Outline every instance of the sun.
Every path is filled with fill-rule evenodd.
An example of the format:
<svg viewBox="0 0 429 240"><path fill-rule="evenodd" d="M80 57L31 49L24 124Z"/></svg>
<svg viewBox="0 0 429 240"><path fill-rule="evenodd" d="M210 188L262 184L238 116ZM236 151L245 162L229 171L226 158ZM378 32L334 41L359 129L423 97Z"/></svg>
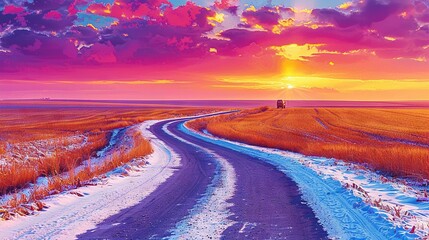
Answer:
<svg viewBox="0 0 429 240"><path fill-rule="evenodd" d="M279 88L284 89L288 89L288 90L296 88L292 85L290 84L286 84L288 85L284 85Z"/></svg>
<svg viewBox="0 0 429 240"><path fill-rule="evenodd" d="M279 82L281 90L282 89L289 89L287 90L293 89L296 87L290 83L293 82L294 78L295 77L289 76L285 76L283 77L281 82Z"/></svg>

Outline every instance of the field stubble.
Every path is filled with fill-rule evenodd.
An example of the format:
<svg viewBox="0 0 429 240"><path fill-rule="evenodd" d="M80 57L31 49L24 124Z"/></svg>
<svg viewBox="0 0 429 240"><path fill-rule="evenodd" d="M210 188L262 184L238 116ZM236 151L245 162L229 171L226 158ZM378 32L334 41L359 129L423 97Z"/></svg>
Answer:
<svg viewBox="0 0 429 240"><path fill-rule="evenodd" d="M423 109L370 109L348 108L292 108L284 110L280 110L264 107L256 109L247 110L231 114L195 120L189 123L189 126L197 130L207 129L211 133L217 136L250 144L298 152L304 154L338 159L365 164L374 169L388 173L393 176L408 177L429 179L429 110Z"/></svg>

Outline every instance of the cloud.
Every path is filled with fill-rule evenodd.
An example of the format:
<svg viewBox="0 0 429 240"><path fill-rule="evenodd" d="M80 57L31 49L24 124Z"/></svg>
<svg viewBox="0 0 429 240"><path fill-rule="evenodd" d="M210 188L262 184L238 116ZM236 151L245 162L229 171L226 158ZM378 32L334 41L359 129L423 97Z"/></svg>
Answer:
<svg viewBox="0 0 429 240"><path fill-rule="evenodd" d="M336 68L344 63L362 61L366 58L397 60L407 59L422 64L429 56L429 7L427 1L417 0L359 0L348 2L336 8L304 10L291 9L278 6L246 7L233 0L218 0L209 5L203 6L190 2L177 7L167 0L115 0L108 4L87 0L35 0L33 1L15 1L0 5L0 63L7 63L8 67L1 67L0 71L19 71L21 65L32 66L36 69L42 64L49 66L74 66L78 68L114 64L150 66L160 64L170 69L188 67L206 61L215 62L219 59L234 58L239 62L244 58L254 59L265 59L282 64L287 56L289 62L301 62L299 66L324 70L332 60ZM226 67L212 71L226 71ZM301 53L295 56L297 48Z"/></svg>
<svg viewBox="0 0 429 240"><path fill-rule="evenodd" d="M13 5L7 5L4 7L3 14L19 14L24 12L26 10L22 7Z"/></svg>
<svg viewBox="0 0 429 240"><path fill-rule="evenodd" d="M318 54L325 53L329 53L331 52L320 50L319 48L324 45L320 44L306 44L302 45L292 44L288 44L290 45L276 46L271 47L276 53L276 55L281 56L288 59L293 60L308 61L313 57Z"/></svg>
<svg viewBox="0 0 429 240"><path fill-rule="evenodd" d="M78 84L100 85L114 85L112 84L119 85L145 85L149 84L152 85L157 84L155 85L162 84L180 84L189 83L185 81L181 81L162 79L158 79L160 80L135 80L131 81L127 80L103 80L91 81L79 82ZM56 81L55 83L76 84L76 82L72 81Z"/></svg>
<svg viewBox="0 0 429 240"><path fill-rule="evenodd" d="M269 8L262 8L255 11L249 10L245 11L242 13L242 17L246 19L246 23L252 26L258 25L266 29L271 28L275 25L277 25L281 17L279 13L276 12Z"/></svg>
<svg viewBox="0 0 429 240"><path fill-rule="evenodd" d="M27 30L16 30L11 33L1 38L1 47L12 50L12 52L16 52L20 53L34 57L46 60L71 59L77 57L77 51L72 43L63 38L47 36L43 34L37 33ZM22 57L22 55L17 55L17 57Z"/></svg>
<svg viewBox="0 0 429 240"><path fill-rule="evenodd" d="M218 0L214 2L214 7L219 10L224 10L229 12L233 14L237 14L237 13L239 2L238 0Z"/></svg>
<svg viewBox="0 0 429 240"><path fill-rule="evenodd" d="M43 16L43 19L49 20L53 20L60 21L62 19L62 15L59 11L53 10L52 10L48 12Z"/></svg>
<svg viewBox="0 0 429 240"><path fill-rule="evenodd" d="M344 28L349 27L356 25L364 27L369 27L371 24L385 20L388 17L394 14L398 14L402 12L407 11L409 6L410 0L390 0L386 1L376 0L365 0L357 2L356 10L348 14L335 9L314 9L311 14L318 19L324 22L332 23L336 26Z"/></svg>
<svg viewBox="0 0 429 240"><path fill-rule="evenodd" d="M28 8L30 10L39 10L43 11L58 10L67 8L72 4L74 3L74 0L35 0L24 3L24 6Z"/></svg>

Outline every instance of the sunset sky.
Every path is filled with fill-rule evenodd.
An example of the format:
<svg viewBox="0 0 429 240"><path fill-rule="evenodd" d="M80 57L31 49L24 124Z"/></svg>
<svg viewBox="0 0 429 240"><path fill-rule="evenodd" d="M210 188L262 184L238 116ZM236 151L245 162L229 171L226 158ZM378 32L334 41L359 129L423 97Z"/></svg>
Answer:
<svg viewBox="0 0 429 240"><path fill-rule="evenodd" d="M425 0L360 0L352 1L330 0L274 0L270 1L208 0L84 0L1 0L0 5L0 99L42 98L81 99L283 99L388 100L429 100L429 2Z"/></svg>

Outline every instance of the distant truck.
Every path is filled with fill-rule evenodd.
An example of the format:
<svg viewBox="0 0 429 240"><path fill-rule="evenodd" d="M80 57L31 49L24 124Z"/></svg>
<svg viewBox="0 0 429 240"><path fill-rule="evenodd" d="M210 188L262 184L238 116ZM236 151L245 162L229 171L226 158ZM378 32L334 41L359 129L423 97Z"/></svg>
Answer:
<svg viewBox="0 0 429 240"><path fill-rule="evenodd" d="M282 100L277 100L277 109L282 108L286 108L286 101Z"/></svg>

